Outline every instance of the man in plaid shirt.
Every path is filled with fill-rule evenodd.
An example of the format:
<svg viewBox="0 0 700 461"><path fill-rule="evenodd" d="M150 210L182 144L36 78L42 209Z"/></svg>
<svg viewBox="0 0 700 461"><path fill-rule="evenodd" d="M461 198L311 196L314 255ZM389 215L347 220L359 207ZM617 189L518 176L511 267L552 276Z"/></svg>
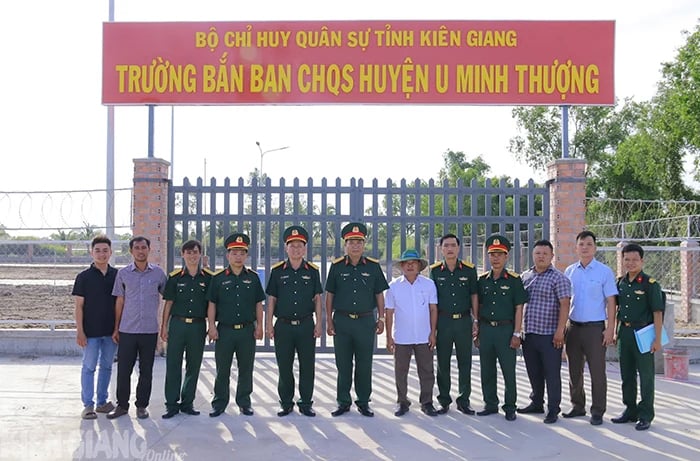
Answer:
<svg viewBox="0 0 700 461"><path fill-rule="evenodd" d="M553 245L547 240L540 240L535 243L533 251L534 266L521 275L522 280L529 297L524 309L524 329L523 354L532 390L530 397L531 401L528 406L518 409L518 413L528 414L544 414L544 389L546 384L548 400L547 404L548 408L544 423L549 424L556 422L560 411L561 393L561 378L560 373L564 340L564 334L569 312L571 293L571 284L568 278L552 265L553 254Z"/></svg>

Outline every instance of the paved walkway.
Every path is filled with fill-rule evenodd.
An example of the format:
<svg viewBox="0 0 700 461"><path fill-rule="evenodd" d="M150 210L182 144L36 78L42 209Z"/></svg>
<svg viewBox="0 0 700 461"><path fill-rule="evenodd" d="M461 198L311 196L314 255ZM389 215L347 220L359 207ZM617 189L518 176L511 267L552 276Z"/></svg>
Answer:
<svg viewBox="0 0 700 461"><path fill-rule="evenodd" d="M633 424L614 425L608 420L622 411L618 363L608 363L608 412L601 427L590 426L588 418L562 419L552 425L542 424L542 415L519 415L516 422L506 422L502 413L485 417L465 416L453 409L446 415L431 418L422 414L415 404L404 418L393 417L395 394L392 359L385 355L376 357L373 400L374 418L363 417L354 410L338 418L331 418L330 413L335 407L335 368L332 356L324 354L317 359L316 418L308 418L296 412L284 418L277 417L276 366L272 354L259 354L256 362L253 404L256 414L251 417L240 416L235 405L216 420L207 416L213 385L215 366L212 353L206 352L195 405L203 412L200 416L179 415L169 420L162 420L165 359L157 358L154 370L154 390L150 408L151 419L137 420L133 406L129 415L110 422L102 414L94 421L81 421L79 393L80 359L75 357L0 357L0 460L129 459L168 460L236 459L241 460L401 460L528 460L532 459L603 460L700 460L700 365L691 365L688 383L657 377L656 410L658 416L648 432L635 432ZM518 358L518 405L526 406L529 389L523 361ZM478 357L474 362L472 407L482 409ZM410 399L417 401L417 380L412 369ZM569 411L566 389L562 410ZM567 374L564 365L561 378L566 382Z"/></svg>

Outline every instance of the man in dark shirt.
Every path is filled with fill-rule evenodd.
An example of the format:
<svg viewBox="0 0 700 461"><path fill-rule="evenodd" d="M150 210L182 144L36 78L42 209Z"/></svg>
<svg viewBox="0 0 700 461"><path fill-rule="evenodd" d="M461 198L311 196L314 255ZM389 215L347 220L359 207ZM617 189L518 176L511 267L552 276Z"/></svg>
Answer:
<svg viewBox="0 0 700 461"><path fill-rule="evenodd" d="M195 410L193 404L205 345L206 331L207 302L206 297L212 274L207 268L200 268L202 253L201 243L196 240L189 240L182 245L181 254L186 265L171 272L164 291L165 302L160 336L167 344L165 390L166 413L162 417L167 420L180 412L190 415L199 415L199 411ZM182 383L182 369L183 353L186 358L185 379Z"/></svg>
<svg viewBox="0 0 700 461"><path fill-rule="evenodd" d="M275 341L275 353L279 370L278 387L281 409L277 414L281 417L292 412L295 382L293 372L294 357L296 352L299 362L299 390L300 398L297 404L301 413L310 417L316 416L312 408L315 373L315 357L316 339L322 334L321 317L321 297L322 289L318 267L304 258L307 247L308 233L302 226L290 226L284 232L283 236L288 259L273 265L266 291L268 295L266 323L267 337ZM273 327L273 316L277 318Z"/></svg>
<svg viewBox="0 0 700 461"><path fill-rule="evenodd" d="M248 416L253 415L250 396L253 389L253 373L255 353L255 341L263 338L263 304L265 295L257 272L244 266L251 238L241 233L234 233L226 239L225 244L229 266L215 274L208 291L208 333L210 340L216 341L215 352L216 374L212 404L213 411L209 413L209 417L217 417L225 411L230 399L230 380L232 360L235 352L238 366L238 377L235 401L242 414Z"/></svg>
<svg viewBox="0 0 700 461"><path fill-rule="evenodd" d="M95 412L108 413L114 409L114 405L107 399L116 345L112 338L115 322L115 297L111 293L118 270L108 264L112 254L110 239L102 234L92 239L90 252L93 259L91 266L77 275L72 292L75 299L75 315L77 334L76 343L84 349L81 376L81 396L83 404L82 419L95 419L97 416ZM94 399L95 398L94 375L99 361L99 369L97 387L97 408Z"/></svg>

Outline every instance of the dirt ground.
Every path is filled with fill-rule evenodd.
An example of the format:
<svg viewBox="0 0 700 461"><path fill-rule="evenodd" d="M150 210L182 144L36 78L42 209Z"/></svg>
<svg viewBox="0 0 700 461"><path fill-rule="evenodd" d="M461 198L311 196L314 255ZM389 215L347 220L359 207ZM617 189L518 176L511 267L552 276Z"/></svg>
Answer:
<svg viewBox="0 0 700 461"><path fill-rule="evenodd" d="M71 294L73 282L76 275L85 267L63 266L48 267L12 266L0 266L0 320L22 320L26 319L47 320L70 320L74 318L74 300ZM695 336L700 330L700 323L689 324L677 322L676 329L691 330ZM46 328L45 324L22 323L0 326L6 328L26 328L37 327ZM2 283L3 280L25 281L28 283L8 284ZM35 285L30 283L35 280L45 280L51 283ZM57 328L73 328L72 324L65 326L57 326Z"/></svg>

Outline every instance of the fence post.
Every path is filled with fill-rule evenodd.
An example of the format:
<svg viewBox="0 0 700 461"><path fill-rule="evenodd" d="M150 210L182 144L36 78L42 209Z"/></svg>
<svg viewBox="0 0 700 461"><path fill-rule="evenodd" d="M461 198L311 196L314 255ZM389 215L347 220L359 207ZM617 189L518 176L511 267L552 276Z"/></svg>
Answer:
<svg viewBox="0 0 700 461"><path fill-rule="evenodd" d="M681 244L680 259L680 279L681 293L678 305L678 310L675 314L675 319L684 322L690 322L692 319L692 307L691 302L695 289L694 269L697 262L697 252L690 250L698 247L698 243L693 240L684 240Z"/></svg>
<svg viewBox="0 0 700 461"><path fill-rule="evenodd" d="M623 265L622 249L626 246L628 242L624 241L620 241L616 246L617 247L616 252L616 276L623 276L626 272Z"/></svg>
<svg viewBox="0 0 700 461"><path fill-rule="evenodd" d="M555 257L554 264L558 269L563 270L577 259L575 252L575 236L585 228L585 175L586 161L582 159L566 158L560 158L549 164L547 168L550 200L550 238L555 248Z"/></svg>
<svg viewBox="0 0 700 461"><path fill-rule="evenodd" d="M164 159L152 158L134 159L134 164L132 218L132 227L134 236L143 235L151 240L151 248L149 261L166 269L168 244L167 240L167 219L169 184L168 176L170 163Z"/></svg>

